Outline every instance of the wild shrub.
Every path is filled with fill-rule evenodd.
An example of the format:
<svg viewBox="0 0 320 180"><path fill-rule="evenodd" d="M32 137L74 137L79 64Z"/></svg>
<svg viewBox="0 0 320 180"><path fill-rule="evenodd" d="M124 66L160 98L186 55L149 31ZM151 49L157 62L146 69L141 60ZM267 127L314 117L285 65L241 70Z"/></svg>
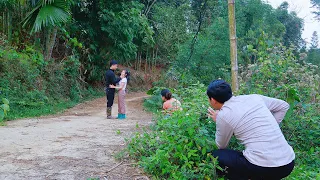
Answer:
<svg viewBox="0 0 320 180"><path fill-rule="evenodd" d="M3 97L2 102L0 106L0 126L5 116L7 116L8 111L10 111L9 101L5 98L4 99Z"/></svg>
<svg viewBox="0 0 320 180"><path fill-rule="evenodd" d="M7 46L4 47L0 46L0 92L1 90L0 98L6 98L10 99L11 110L7 117L10 119L21 117L39 115L51 113L57 109L62 109L68 107L84 98L91 97L93 93L92 90L87 91L87 85L81 81L80 73L79 69L81 64L80 63L76 56L70 56L59 62L52 60L44 61L43 56L36 50L32 47L28 47L21 52L17 51L14 47Z"/></svg>
<svg viewBox="0 0 320 180"><path fill-rule="evenodd" d="M151 131L146 131L141 133L137 133L135 137L129 141L127 152L133 158L139 161L139 165L148 173L152 174L155 178L162 179L216 179L217 160L210 153L216 149L213 130L215 130L215 124L208 119L206 115L206 111L208 104L207 100L204 95L205 91L204 85L196 84L193 86L179 90L173 90L174 96L182 101L184 111L174 112L171 117L165 118L162 114L158 114L155 124L151 127ZM161 104L159 101L159 90L163 88L153 88L154 97L146 101L146 105L153 105L152 107L158 110L161 109ZM184 99L178 97L189 97Z"/></svg>
<svg viewBox="0 0 320 180"><path fill-rule="evenodd" d="M155 124L147 131L143 133L138 133L130 142L127 149L130 156L139 161L139 165L148 173L157 178L174 179L192 179L217 178L214 169L216 166L216 161L207 159L204 152L210 153L216 148L214 143L215 135L215 124L206 118L206 110L208 106L208 101L205 91L207 86L200 84L189 84L179 85L177 89L170 89L182 103L184 110L181 112L177 112L168 118L164 118L159 112L161 108L161 101L160 90L163 88L155 87L150 91L155 95L145 102L145 106L157 113ZM245 67L241 67L240 77L239 77L241 85L239 94L260 94L285 100L290 103L291 108L287 113L286 117L280 125L283 132L290 145L292 146L296 154L296 168L287 179L314 179L319 178L319 170L320 124L319 83L320 81L317 66L297 61L291 48L286 48L280 45L278 46L262 48L258 51L251 48L251 53L255 53L258 61L254 64L249 65ZM231 149L243 150L245 148L234 138L232 138L229 145ZM201 162L205 162L206 167L203 167ZM191 155L194 151L195 156Z"/></svg>
<svg viewBox="0 0 320 180"><path fill-rule="evenodd" d="M257 63L241 68L242 70L240 77L241 87L240 93L248 94L255 93L286 100L290 104L290 108L284 120L280 126L287 140L294 150L296 154L296 162L297 168L288 179L304 179L301 177L312 179L319 177L319 169L320 163L319 159L320 151L320 91L320 84L319 68L314 65L296 60L292 48L288 48L278 45L279 46L269 47L259 51L252 49L252 52L256 54L259 58Z"/></svg>

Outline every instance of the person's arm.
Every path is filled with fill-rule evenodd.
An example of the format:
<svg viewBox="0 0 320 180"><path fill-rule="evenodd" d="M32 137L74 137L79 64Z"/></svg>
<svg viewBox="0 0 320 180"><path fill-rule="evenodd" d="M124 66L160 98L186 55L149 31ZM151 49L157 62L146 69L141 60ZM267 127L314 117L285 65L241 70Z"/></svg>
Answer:
<svg viewBox="0 0 320 180"><path fill-rule="evenodd" d="M270 111L271 112L278 123L279 125L284 118L290 106L288 103L282 100L274 98L267 97L265 96L259 95L263 100L265 104Z"/></svg>
<svg viewBox="0 0 320 180"><path fill-rule="evenodd" d="M223 117L220 117L218 113L216 121L216 133L215 138L216 144L219 149L225 149L228 145L231 138L233 134L233 129L224 119L223 121Z"/></svg>
<svg viewBox="0 0 320 180"><path fill-rule="evenodd" d="M121 86L118 86L110 85L110 89L111 88L122 90L125 84L125 82L121 82L120 85Z"/></svg>
<svg viewBox="0 0 320 180"><path fill-rule="evenodd" d="M115 74L113 74L113 76L112 81L114 85L118 83L119 81L120 83L121 78L116 78Z"/></svg>
<svg viewBox="0 0 320 180"><path fill-rule="evenodd" d="M168 103L164 102L163 105L163 110L165 110L169 109Z"/></svg>

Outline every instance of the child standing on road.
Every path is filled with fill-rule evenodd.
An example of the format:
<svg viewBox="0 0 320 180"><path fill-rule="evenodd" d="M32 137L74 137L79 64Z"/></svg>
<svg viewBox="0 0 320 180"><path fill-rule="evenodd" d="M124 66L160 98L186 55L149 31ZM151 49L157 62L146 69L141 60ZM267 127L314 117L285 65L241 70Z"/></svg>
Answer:
<svg viewBox="0 0 320 180"><path fill-rule="evenodd" d="M122 78L120 82L119 81L119 86L110 85L110 88L114 88L119 90L118 95L118 119L126 119L126 107L125 102L126 90L127 84L130 78L130 72L127 70L123 70L120 77Z"/></svg>

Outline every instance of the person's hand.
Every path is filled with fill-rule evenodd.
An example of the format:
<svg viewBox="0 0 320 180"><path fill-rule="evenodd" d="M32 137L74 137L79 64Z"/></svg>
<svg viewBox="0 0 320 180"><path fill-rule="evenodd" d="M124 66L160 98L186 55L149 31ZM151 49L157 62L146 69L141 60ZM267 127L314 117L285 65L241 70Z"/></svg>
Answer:
<svg viewBox="0 0 320 180"><path fill-rule="evenodd" d="M114 88L117 87L113 85L109 85L109 88Z"/></svg>
<svg viewBox="0 0 320 180"><path fill-rule="evenodd" d="M210 106L208 109L208 117L212 118L213 121L216 122L217 115L219 111L217 110L218 111L213 110Z"/></svg>

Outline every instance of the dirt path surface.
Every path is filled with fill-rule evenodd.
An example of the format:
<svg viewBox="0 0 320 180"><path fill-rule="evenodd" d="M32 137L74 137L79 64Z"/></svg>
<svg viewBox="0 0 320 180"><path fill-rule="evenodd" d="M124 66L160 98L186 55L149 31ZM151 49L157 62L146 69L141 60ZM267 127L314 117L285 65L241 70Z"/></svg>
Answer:
<svg viewBox="0 0 320 180"><path fill-rule="evenodd" d="M137 129L137 125L141 128L151 123L151 115L144 111L142 107L143 98L148 97L143 93L134 93L127 96L127 120L112 120L106 119L105 108L105 97L81 104L71 109L60 115L33 119L18 120L10 122L4 127L0 127L0 180L49 180L54 179L73 180L86 180L90 178L99 178L102 180L140 179L141 172L137 169L125 162L115 168L110 172L106 172L116 166L120 162L115 160L114 155L125 147L125 138L130 137ZM114 104L113 115L117 115L117 104Z"/></svg>

